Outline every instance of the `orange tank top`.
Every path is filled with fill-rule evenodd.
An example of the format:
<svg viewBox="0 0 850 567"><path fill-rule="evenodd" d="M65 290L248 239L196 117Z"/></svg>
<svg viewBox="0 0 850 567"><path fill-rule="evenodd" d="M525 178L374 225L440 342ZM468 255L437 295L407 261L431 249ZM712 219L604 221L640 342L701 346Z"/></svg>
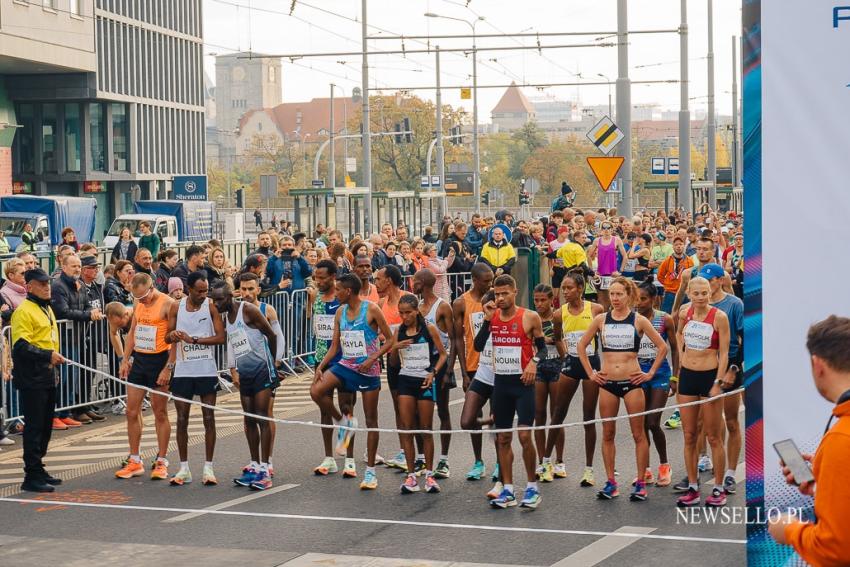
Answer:
<svg viewBox="0 0 850 567"><path fill-rule="evenodd" d="M155 301L148 306L137 300L134 313L136 324L134 338L134 352L150 354L157 354L168 350L171 346L165 341L168 330L168 318L162 316L163 306L170 298L166 295L160 293Z"/></svg>
<svg viewBox="0 0 850 567"><path fill-rule="evenodd" d="M360 295L361 299L364 299L373 303L378 304L380 299L375 285L371 283L368 283L370 291L368 295Z"/></svg>
<svg viewBox="0 0 850 567"><path fill-rule="evenodd" d="M482 302L472 299L469 291L462 295L464 301L465 317L464 326L465 354L466 368L468 372L474 371L479 367L480 353L474 349L474 339L483 322L484 315Z"/></svg>

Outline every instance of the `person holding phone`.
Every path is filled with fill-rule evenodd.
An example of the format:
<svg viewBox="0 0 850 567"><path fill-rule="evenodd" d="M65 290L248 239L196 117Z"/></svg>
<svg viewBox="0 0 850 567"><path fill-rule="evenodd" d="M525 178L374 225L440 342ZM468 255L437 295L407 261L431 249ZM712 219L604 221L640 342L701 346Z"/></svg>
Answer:
<svg viewBox="0 0 850 567"><path fill-rule="evenodd" d="M814 455L809 454L789 453L787 445L782 452L786 459L779 462L788 484L796 485L802 494L813 497L817 523L808 522L786 514L769 526L769 533L778 543L791 546L809 565L850 565L850 517L845 510L850 498L850 485L846 481L846 472L850 466L850 379L850 354L846 347L850 338L850 318L833 315L809 328L806 344L810 354L813 380L818 391L824 398L835 404L823 438ZM809 462L812 466L810 478L807 468ZM776 444L778 452L782 449L781 442ZM803 476L813 480L801 482ZM833 427L832 422L837 416L838 421ZM800 457L806 464L799 463Z"/></svg>

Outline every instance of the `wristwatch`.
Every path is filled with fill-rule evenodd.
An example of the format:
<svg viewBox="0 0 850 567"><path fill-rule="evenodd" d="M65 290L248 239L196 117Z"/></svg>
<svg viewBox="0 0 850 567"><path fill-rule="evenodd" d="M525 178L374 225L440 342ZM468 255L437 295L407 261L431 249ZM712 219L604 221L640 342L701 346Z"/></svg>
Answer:
<svg viewBox="0 0 850 567"><path fill-rule="evenodd" d="M540 358L536 356L533 356L530 360L536 364L537 364L540 362Z"/></svg>
<svg viewBox="0 0 850 567"><path fill-rule="evenodd" d="M170 370L174 370L175 366L175 364L174 362L170 362L166 364L166 369Z"/></svg>
<svg viewBox="0 0 850 567"><path fill-rule="evenodd" d="M191 336L193 344L197 344L198 339L199 338L195 336Z"/></svg>

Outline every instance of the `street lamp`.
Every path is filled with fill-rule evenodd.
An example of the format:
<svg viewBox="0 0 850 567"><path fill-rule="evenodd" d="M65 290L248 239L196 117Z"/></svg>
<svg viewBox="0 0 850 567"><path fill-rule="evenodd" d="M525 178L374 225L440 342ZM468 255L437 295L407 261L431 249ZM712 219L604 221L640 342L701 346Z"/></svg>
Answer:
<svg viewBox="0 0 850 567"><path fill-rule="evenodd" d="M459 18L441 15L427 11L423 16L433 18L439 18L457 21L465 23L471 27L473 39L472 51L473 59L473 130L474 178L474 196L476 212L481 213L480 184L480 165L478 115L477 84L477 57L476 34L475 25L486 18L479 16L474 21L469 21Z"/></svg>
<svg viewBox="0 0 850 567"><path fill-rule="evenodd" d="M608 113L609 117L613 122L614 119L612 111L612 95L611 88L612 82L610 78L602 73L598 73L597 76L603 78L607 81L608 85Z"/></svg>

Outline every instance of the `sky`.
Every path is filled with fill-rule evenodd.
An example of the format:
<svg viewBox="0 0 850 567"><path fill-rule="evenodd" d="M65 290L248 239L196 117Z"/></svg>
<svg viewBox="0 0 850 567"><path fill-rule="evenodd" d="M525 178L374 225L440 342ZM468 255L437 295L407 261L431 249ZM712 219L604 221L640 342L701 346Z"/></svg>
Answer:
<svg viewBox="0 0 850 567"><path fill-rule="evenodd" d="M280 55L361 51L360 0L204 0L205 70L214 81L214 55L245 51ZM425 17L426 12L472 21L483 16L476 24L477 35L492 34L566 32L615 32L617 24L616 0L468 0L434 0L368 0L368 20L371 35L433 36L470 34L470 26L460 21ZM505 88L482 88L512 83L562 83L606 80L597 75L617 79L617 48L595 46L545 49L546 45L572 45L616 41L616 37L598 40L596 35L539 37L542 50L478 51L479 121L486 124ZM295 102L328 96L330 82L339 85L349 96L353 87L361 85L361 59L359 55L283 60L283 102ZM732 115L732 36L740 36L741 0L715 0L714 5L715 104L719 115ZM673 33L630 35L629 74L632 80L679 80L679 34ZM430 87L436 83L434 53L400 55L370 55L370 85L391 93L405 87ZM707 0L687 0L689 32L689 95L691 111L707 108ZM680 19L680 0L630 0L628 10L629 30L677 30ZM472 58L464 53L441 54L442 103L472 109L472 100L461 100L460 89L447 87L471 86ZM580 101L584 106L608 104L608 85L593 86L531 87L522 89L526 96ZM679 110L679 83L673 84L632 85L632 104L658 104L662 110ZM438 45L443 49L472 47L470 38L415 40L369 40L369 51L426 49ZM480 38L477 48L536 46L538 38ZM415 90L410 93L433 100L435 90Z"/></svg>

